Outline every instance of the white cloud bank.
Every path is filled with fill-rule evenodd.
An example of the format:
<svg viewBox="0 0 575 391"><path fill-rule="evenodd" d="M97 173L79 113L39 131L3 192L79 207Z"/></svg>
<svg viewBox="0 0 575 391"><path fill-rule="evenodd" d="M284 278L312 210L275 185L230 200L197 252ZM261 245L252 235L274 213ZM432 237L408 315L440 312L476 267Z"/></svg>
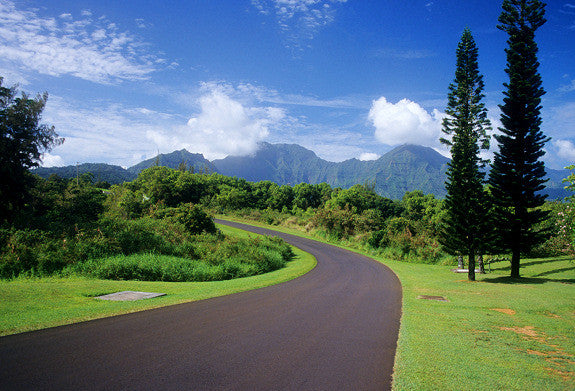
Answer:
<svg viewBox="0 0 575 391"><path fill-rule="evenodd" d="M145 46L134 37L127 33L119 31L115 24L111 23L104 18L93 19L91 12L82 12L82 19L74 19L71 14L62 14L58 17L41 17L36 10L20 10L12 1L0 0L0 63L10 69L15 68L24 74L32 70L39 73L54 76L69 75L94 82L107 84L123 80L142 80L147 78L163 60L144 52Z"/></svg>
<svg viewBox="0 0 575 391"><path fill-rule="evenodd" d="M381 97L373 102L368 117L375 128L375 136L377 140L390 146L409 143L433 147L437 147L439 138L441 133L441 125L444 114L435 109L430 114L418 104L407 99L403 99L396 103L388 102L385 97Z"/></svg>
<svg viewBox="0 0 575 391"><path fill-rule="evenodd" d="M193 153L201 153L208 159L222 158L228 155L246 155L256 152L259 143L269 136L271 127L281 126L286 117L284 110L273 107L260 107L245 103L233 98L215 84L204 86L196 100L199 112L190 118L155 111L140 107L128 107L120 105L106 105L95 107L83 107L58 97L50 97L44 115L44 122L55 126L57 133L66 139L65 143L44 156L43 166L69 165L78 162L101 162L129 166L160 153L167 153L184 148Z"/></svg>

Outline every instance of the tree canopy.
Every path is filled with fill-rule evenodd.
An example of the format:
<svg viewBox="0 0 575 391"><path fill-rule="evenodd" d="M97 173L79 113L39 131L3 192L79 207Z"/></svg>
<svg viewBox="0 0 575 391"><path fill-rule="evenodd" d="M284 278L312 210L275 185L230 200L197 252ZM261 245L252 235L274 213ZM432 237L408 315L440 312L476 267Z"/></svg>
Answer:
<svg viewBox="0 0 575 391"><path fill-rule="evenodd" d="M0 223L4 223L25 203L32 180L27 169L38 166L43 154L65 141L57 136L54 127L39 123L48 97L46 93L33 98L23 93L17 98L17 87L3 87L3 78L0 76L0 198L2 202L0 206Z"/></svg>
<svg viewBox="0 0 575 391"><path fill-rule="evenodd" d="M545 238L542 231L535 229L536 224L546 218L546 212L536 208L544 204L546 196L540 193L545 187L546 175L544 164L540 159L545 153L543 148L548 139L541 130L541 98L545 93L538 69L539 65L537 57L538 48L535 39L535 31L545 23L545 4L538 0L504 0L498 28L508 33L507 64L506 72L509 77L509 82L504 84L504 102L500 107L502 112L500 134L495 136L500 150L496 152L489 180L495 208L496 229L501 240L501 248L512 251L511 276L515 278L520 277L520 261L521 253L526 251Z"/></svg>
<svg viewBox="0 0 575 391"><path fill-rule="evenodd" d="M454 82L449 85L448 104L446 111L447 116L443 121L443 132L451 139L441 138L442 143L450 145L452 160L448 163L445 206L447 211L442 237L442 244L452 253L469 255L469 280L475 280L475 255L485 240L486 224L486 195L483 188L484 174L480 169L481 161L479 154L481 148L489 148L489 138L486 131L491 128L487 115L487 110L482 102L484 83L478 67L478 50L470 30L465 28L456 52L457 62Z"/></svg>

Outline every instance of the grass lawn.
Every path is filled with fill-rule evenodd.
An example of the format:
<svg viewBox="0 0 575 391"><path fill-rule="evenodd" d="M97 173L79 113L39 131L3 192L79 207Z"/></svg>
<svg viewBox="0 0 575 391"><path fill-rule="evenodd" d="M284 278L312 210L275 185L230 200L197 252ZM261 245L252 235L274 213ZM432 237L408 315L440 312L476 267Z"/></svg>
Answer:
<svg viewBox="0 0 575 391"><path fill-rule="evenodd" d="M522 260L521 274L524 278L518 282L509 279L509 263L495 263L490 274L477 275L478 282L467 282L467 274L453 274L448 267L391 261L376 258L393 269L400 279L403 287L403 313L394 374L394 390L575 390L575 260L564 258ZM417 299L423 295L446 297L447 302ZM273 229L304 236L301 232L274 226Z"/></svg>
<svg viewBox="0 0 575 391"><path fill-rule="evenodd" d="M101 280L76 277L64 278L21 278L10 281L0 280L0 335L5 335L55 326L180 303L194 301L263 287L291 280L311 270L316 264L315 259L307 253L294 249L296 258L284 268L273 272L251 277L215 282L158 282ZM167 293L165 297L129 302L119 302L96 300L94 296L126 290ZM256 235L224 226L218 226L224 233L239 236Z"/></svg>

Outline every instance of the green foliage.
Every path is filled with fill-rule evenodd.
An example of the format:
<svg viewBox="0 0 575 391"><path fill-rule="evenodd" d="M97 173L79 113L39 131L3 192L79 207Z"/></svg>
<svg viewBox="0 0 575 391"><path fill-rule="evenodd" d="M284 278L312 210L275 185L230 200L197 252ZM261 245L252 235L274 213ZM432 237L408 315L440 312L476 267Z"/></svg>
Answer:
<svg viewBox="0 0 575 391"><path fill-rule="evenodd" d="M216 228L212 218L201 208L197 205L188 203L184 204L180 204L175 215L177 219L187 230L190 234L211 233L216 233Z"/></svg>
<svg viewBox="0 0 575 391"><path fill-rule="evenodd" d="M544 164L540 158L545 154L544 146L548 139L541 130L541 98L545 93L538 70L539 64L537 57L538 48L535 39L535 31L545 23L545 4L538 0L504 0L498 28L508 33L507 64L506 72L509 77L509 83L503 84L506 88L504 102L501 106L501 120L503 127L499 129L501 133L495 137L499 144L499 150L495 155L489 181L495 205L495 226L502 247L512 252L511 277L519 278L521 252L528 252L532 247L545 239L546 233L534 230L535 225L545 219L547 214L537 207L543 205L546 196L539 193L545 188L546 176Z"/></svg>
<svg viewBox="0 0 575 391"><path fill-rule="evenodd" d="M224 239L214 236L207 235L196 237L193 243L196 258L190 258L162 255L155 253L141 253L128 256L118 256L102 259L92 259L86 262L76 264L69 271L102 279L151 281L173 281L177 282L192 281L216 281L250 276L273 271L285 266L286 262L292 260L294 255L289 245L277 238L254 238L242 239L229 237Z"/></svg>
<svg viewBox="0 0 575 391"><path fill-rule="evenodd" d="M17 93L16 87L6 88L2 84L4 78L0 77L0 200L0 224L5 224L22 208L29 198L29 189L32 185L33 181L27 169L38 166L43 153L50 150L64 141L55 133L54 128L40 123L42 114L48 97L46 93L33 99L22 93L21 97L16 97Z"/></svg>

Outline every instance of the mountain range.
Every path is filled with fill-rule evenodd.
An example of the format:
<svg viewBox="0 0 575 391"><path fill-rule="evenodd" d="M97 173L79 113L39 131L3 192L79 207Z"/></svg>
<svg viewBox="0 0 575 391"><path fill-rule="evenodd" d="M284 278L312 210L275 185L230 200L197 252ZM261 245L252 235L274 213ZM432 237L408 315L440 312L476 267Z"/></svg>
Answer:
<svg viewBox="0 0 575 391"><path fill-rule="evenodd" d="M249 181L270 180L281 185L286 184L293 185L304 182L313 184L325 182L334 187L347 188L359 183L367 183L373 186L380 195L394 199L400 199L407 191L418 190L441 197L445 196L445 184L448 159L431 148L415 145L403 145L395 148L376 160L366 161L351 159L341 162L332 162L319 158L314 152L296 144L277 144L261 143L259 149L251 156L229 156L223 159L208 161L203 155L191 153L184 149L167 154L160 154L126 169L102 163L87 163L76 166L41 168L32 171L36 174L46 178L53 174L68 178L90 171L96 180L101 180L114 184L135 179L141 170L157 165L173 168L185 167L196 172L216 172L223 175L244 178ZM569 195L561 181L570 173L566 170L547 169L548 183L545 191L551 199L558 199Z"/></svg>

